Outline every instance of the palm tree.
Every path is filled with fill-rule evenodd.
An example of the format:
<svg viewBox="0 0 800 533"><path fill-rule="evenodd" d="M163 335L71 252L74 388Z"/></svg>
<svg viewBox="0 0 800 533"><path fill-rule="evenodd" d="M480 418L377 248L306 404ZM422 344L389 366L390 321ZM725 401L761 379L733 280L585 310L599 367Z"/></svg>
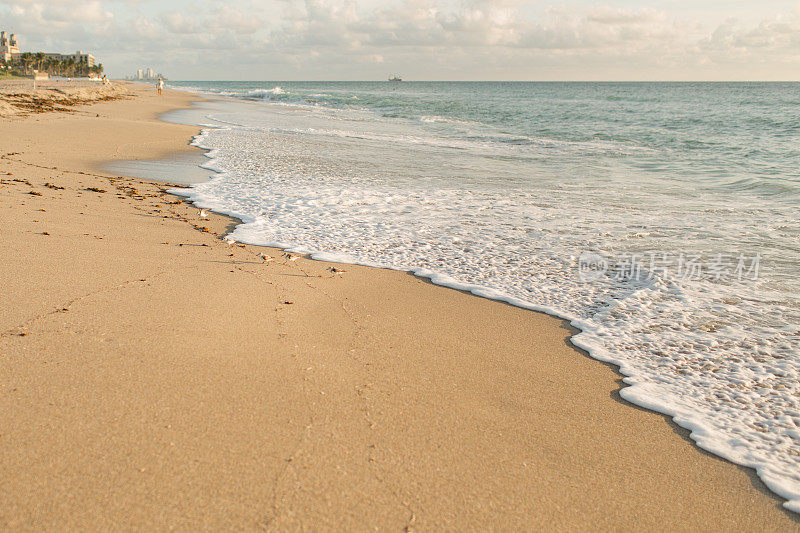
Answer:
<svg viewBox="0 0 800 533"><path fill-rule="evenodd" d="M28 73L29 68L33 61L32 54L27 52L26 52L22 54L21 53L20 60L24 70L25 74L29 74Z"/></svg>

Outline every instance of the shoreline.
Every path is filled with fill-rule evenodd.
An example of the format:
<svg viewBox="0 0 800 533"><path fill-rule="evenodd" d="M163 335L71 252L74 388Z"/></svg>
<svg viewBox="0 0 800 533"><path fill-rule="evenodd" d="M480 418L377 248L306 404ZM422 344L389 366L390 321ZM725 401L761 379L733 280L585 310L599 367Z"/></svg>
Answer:
<svg viewBox="0 0 800 533"><path fill-rule="evenodd" d="M187 384L216 383L226 375L228 366L219 366L221 360L236 367L242 362L229 356L235 353L253 353L247 360L247 370L254 372L229 376L231 384L255 378L266 380L281 392L268 391L269 400L282 407L271 414L277 418L295 413L277 427L268 417L261 420L272 432L266 436L278 441L287 440L284 453L277 452L251 455L277 445L259 441L262 426L254 433L249 417L233 421L211 416L225 431L204 430L215 444L226 443L242 460L231 463L193 437L173 444L204 451L203 455L215 468L216 477L190 468L190 461L178 459L164 462L152 475L167 488L157 490L170 505L155 503L135 492L115 491L122 500L122 509L104 510L99 506L88 506L93 525L126 518L134 505L146 504L134 524L207 524L196 511L184 506L176 496L189 480L217 493L223 487L237 495L231 509L214 503L205 492L193 493L214 511L214 524L223 525L232 515L244 519L235 523L250 528L261 522L241 502L246 501L257 507L260 500L274 502L256 516L270 515L268 522L275 527L312 523L324 527L382 524L386 527L408 525L423 527L496 526L524 527L539 524L565 528L604 524L609 528L633 521L665 528L669 524L696 527L704 523L713 529L734 526L759 525L777 529L799 522L795 516L779 508L778 498L757 485L754 471L739 472L742 468L705 452L697 453L697 446L683 447L683 439L674 439L675 425L667 416L653 413L619 398L620 378L609 375L610 364L600 362L572 345L563 329L566 321L492 300L477 297L424 282L400 272L348 265L343 276L326 274L324 267L332 263L304 259L293 262L277 259L268 266L259 261L251 247L229 247L218 241L232 218L213 214L206 220L197 219L196 210L183 202L174 205L159 199L168 185L136 179L110 178L108 183L120 185L118 196L123 206L109 206L102 193L87 194L76 187L80 179L109 180L86 174L86 154L81 157L63 156L66 165L30 167L32 191L62 195L62 201L80 208L87 200L102 216L92 215L96 222L104 225L105 234L79 251L95 261L109 260L109 250L95 249L113 236L124 245L127 239L150 254L128 256L124 246L114 245L115 253L140 262L144 270L155 268L164 272L144 284L156 284L161 304L173 311L159 320L162 311L151 306L146 298L133 296L134 309L148 310L156 316L132 324L116 307L128 307L128 299L103 300L105 292L86 291L92 295L76 300L78 306L85 301L88 322L54 323L63 319L73 321L74 312L41 313L58 297L52 279L41 285L41 301L26 305L32 318L24 338L4 335L1 340L17 364L3 372L5 381L39 384L42 377L27 367L21 356L37 359L48 347L64 367L74 363L71 358L76 357L87 371L98 370L92 362L73 348L63 350L70 357L58 356L64 341L94 327L90 319L98 320L122 340L108 346L97 332L89 341L89 353L102 354L110 347L121 352L112 357L118 369L132 370L124 356L137 341L169 356L152 358L144 347L136 351L146 364L173 377L182 376L185 381L165 380L151 370L146 372L164 396L152 396L150 380L135 381L144 397L124 396L146 412L153 411L152 403L167 396L171 406L193 410L168 392L170 386L189 396L200 393L187 388ZM25 506L22 496L37 486L34 493L46 501L67 501L54 482L27 486L24 467L33 468L20 449L49 447L47 434L33 429L29 438L17 444L13 469L21 475L8 488L15 507L0 506L0 523L29 525L55 523L56 509L44 514ZM61 466L67 477L82 464L101 485L107 485L103 478L109 473L81 461L83 455L69 447L65 450L54 449L43 455ZM25 253L25 247L40 247L39 235L21 232L26 223L2 220L2 236L20 231L18 254L32 253L35 258L46 252L57 254L61 260L72 251L38 249ZM140 127L158 138L148 150L168 154L177 145L175 137L188 129L162 123L161 129L149 123ZM92 427L96 434L124 443L137 441L127 430L137 428L152 437L160 432L134 420L117 420L114 432ZM105 462L116 477L128 479L137 488L155 487L141 482L142 471L120 467L129 461L110 450L111 460ZM0 435L13 436L24 414L13 409L9 390L2 401ZM253 293L253 280L275 292L274 304L266 303L275 321L264 322L246 314L248 309L263 309L265 303ZM47 212L58 206L57 197L19 196L28 185L18 182L4 184L3 194L33 202L46 202ZM228 399L234 405L262 410L274 407L263 400L264 389L247 386L253 397ZM176 312L203 316L208 326L218 333L232 327L242 338L235 341L199 330L192 319L174 316ZM172 277L172 282L182 280L203 296L185 294L190 289L156 281L159 277L172 275L165 265L178 266L197 275ZM140 229L155 232L166 241L181 244L170 246L153 242L146 231L130 230L103 221L103 216L113 221L121 218ZM195 333L193 350L188 352L184 343L174 344L165 332ZM690 496L685 481L699 477L709 486L702 496ZM229 317L220 308L210 315L187 305L190 301L200 305L222 300ZM262 347L269 346L270 371L283 372L282 379L271 380L264 372ZM228 286L214 288L199 278L218 279L227 272L237 278ZM230 406L212 396L202 396L212 413L226 411ZM261 466L278 477L260 469L256 478L243 467L261 463L274 454L276 465ZM201 358L211 369L190 363L200 345L216 356ZM133 456L159 458L165 451L147 445L145 451L130 449ZM122 102L91 106L112 115L111 105L118 109L146 102ZM23 134L33 147L42 145L34 124L25 125L30 129ZM70 390L71 382L58 373L50 383L57 390ZM208 412L194 412L184 421L207 426ZM255 321L275 334L273 338L240 326ZM3 171L25 172L23 164L3 158ZM69 181L66 192L52 193L38 183L44 180L63 187ZM144 160L142 145L115 151L114 155L135 154ZM43 406L31 397L22 410L41 414ZM20 323L20 312L2 315L4 326ZM671 487L655 501L640 492ZM73 412L69 426L85 427L88 422ZM66 232L75 216L66 216L49 222L63 224ZM8 264L14 277L27 280L31 275ZM160 511L167 521L148 522L148 513ZM67 505L67 515L61 522L75 524L74 508ZM77 490L96 502L96 489L83 487ZM244 302L226 300L229 290L236 289ZM119 290L135 293L138 281L129 281ZM97 401L116 397L114 389L104 389ZM631 460L631 456L650 461L652 471ZM629 432L641 433L655 440L629 439ZM105 413L102 402L92 404L91 413ZM348 493L349 479L363 490ZM662 446L669 461L653 456ZM228 468L238 471L239 476L218 475ZM575 465L588 479L570 475ZM115 272L102 270L100 278L115 278ZM428 316L437 324L419 323L419 316ZM609 433L617 446L597 437ZM440 322L450 325L456 331L441 331ZM124 323L139 333L132 335L120 326ZM574 382L569 394L562 391L566 382ZM523 474L528 465L536 467L535 474ZM374 504L364 501L365 494L375 495ZM18 205L20 220L30 214ZM619 477L618 468L627 468L628 476ZM566 431L571 437L562 442L557 438ZM192 434L190 423L182 426L184 433ZM10 146L9 134L3 135L4 147ZM142 134L137 124L129 123L137 135ZM171 409L176 418L183 418L182 411ZM66 274L50 269L49 274L56 277ZM359 517L351 511L357 507L365 514ZM191 370L202 374L201 380L186 371ZM350 472L350 478L342 474L337 465ZM122 262L118 267L126 271L131 265ZM85 173L69 176L65 169ZM352 454L363 446L366 455ZM552 450L553 455L542 454L541 448ZM280 354L295 353L288 361ZM602 491L603 487L614 487L616 492ZM594 490L600 490L602 498L596 500ZM222 388L217 391L230 395L232 391ZM287 500L274 496L280 493L289 496ZM63 182L56 184L53 170ZM611 417L601 417L598 412L611 413ZM235 260L226 260L229 253L235 254ZM54 116L49 127L61 120ZM240 436L230 443L229 434ZM130 193L130 184L136 184L136 191ZM53 231L48 237L63 238ZM553 420L561 416L574 421ZM100 372L107 379L116 375ZM163 330L170 324L178 330ZM10 446L1 437L0 446ZM615 381L617 389L605 385ZM323 396L331 405L319 402ZM103 381L88 380L96 386ZM83 439L73 441L78 448ZM684 516L674 516L677 508ZM440 446L452 446L452 452ZM661 482L653 485L653 476ZM47 159L46 153L35 157ZM391 303L387 309L386 293ZM577 350L583 357L573 357ZM197 230L208 226L208 232ZM594 430L587 432L586 423ZM180 508L186 515L176 514Z"/></svg>
<svg viewBox="0 0 800 533"><path fill-rule="evenodd" d="M420 268L396 268L357 260L353 257L343 258L326 252L310 251L306 247L296 245L262 244L255 242L243 241L249 245L266 247L299 254L313 260L335 262L397 271L407 273L427 283L546 315L565 322L565 326L575 330L569 339L569 344L591 359L609 365L621 378L617 397L627 405L663 416L670 424L680 428L683 436L693 444L697 449L742 468L750 470L766 492L784 501L784 508L794 513L800 513L797 501L797 492L786 487L782 479L766 474L762 476L758 472L765 464L754 461L737 461L735 452L715 442L713 429L709 428L707 421L647 393L642 393L636 383L625 383L626 377L636 381L636 373L624 370L628 364L618 357L614 357L607 352L597 353L597 347L579 337L587 331L580 326L583 321L579 318L573 318L551 307L544 307L529 301L519 299L485 286L467 284L451 279L445 274ZM197 143L206 130L225 126L204 125L189 145L201 149L210 166L203 168L215 174L215 158L209 154L214 150ZM181 197L187 199L199 208L215 210L213 202L204 203L192 197L190 185L186 187L187 194L177 193ZM213 95L209 99L242 104L241 100L225 95ZM243 225L249 223L233 213L214 211L234 219ZM201 94L202 99L196 103L210 100ZM258 105L249 101L247 105Z"/></svg>

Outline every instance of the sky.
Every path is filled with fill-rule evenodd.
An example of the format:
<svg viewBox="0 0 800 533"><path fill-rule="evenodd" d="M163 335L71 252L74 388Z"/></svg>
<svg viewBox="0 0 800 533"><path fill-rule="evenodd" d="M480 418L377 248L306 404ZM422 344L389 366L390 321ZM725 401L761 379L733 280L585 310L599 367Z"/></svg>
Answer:
<svg viewBox="0 0 800 533"><path fill-rule="evenodd" d="M71 52L81 50L93 53L111 76L121 77L147 66L175 80L385 80L389 74L401 74L405 80L604 80L613 81L636 80L800 80L800 0L661 0L574 1L463 0L0 0L0 28L17 33L22 51Z"/></svg>

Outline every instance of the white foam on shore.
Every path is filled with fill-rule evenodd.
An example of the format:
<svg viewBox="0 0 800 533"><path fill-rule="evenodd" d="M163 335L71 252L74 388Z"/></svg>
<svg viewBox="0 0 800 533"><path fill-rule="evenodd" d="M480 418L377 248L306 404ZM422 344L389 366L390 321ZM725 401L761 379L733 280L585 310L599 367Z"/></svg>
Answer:
<svg viewBox="0 0 800 533"><path fill-rule="evenodd" d="M797 356L800 317L796 300L785 296L795 290L791 265L796 264L796 249L779 241L792 242L791 223L766 203L731 207L727 199L709 196L694 199L694 220L684 221L688 201L648 190L646 182L627 189L624 196L614 183L543 182L533 191L516 183L456 182L419 176L377 177L357 150L380 150L390 135L397 143L397 131L382 131L369 135L340 135L328 125L317 126L318 115L310 118L315 128L283 128L270 124L240 114L213 118L230 125L202 131L193 144L209 151L206 167L220 173L210 181L176 193L190 197L199 206L242 219L231 235L239 242L278 247L318 259L411 271L438 284L568 319L580 331L571 341L597 359L618 365L626 383L620 394L627 401L671 416L701 448L755 470L766 485L787 500L784 507L800 513L800 361ZM680 280L656 274L646 281L615 280L607 276L587 284L577 277L577 255L592 248L612 253L664 250L666 242L676 252L692 247L730 253L760 251L767 266L758 281L728 284ZM410 143L420 145L410 157L436 157L437 151L451 147L425 143ZM761 240L747 228L759 227L771 240ZM308 156L330 149L327 161ZM603 218L585 223L588 214L603 212ZM328 145L330 136L342 138L332 147Z"/></svg>

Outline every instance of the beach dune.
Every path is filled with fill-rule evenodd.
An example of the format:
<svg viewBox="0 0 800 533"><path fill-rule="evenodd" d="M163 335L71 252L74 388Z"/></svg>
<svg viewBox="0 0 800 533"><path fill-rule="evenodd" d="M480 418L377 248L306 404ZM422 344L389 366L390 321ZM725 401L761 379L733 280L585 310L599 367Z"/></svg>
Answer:
<svg viewBox="0 0 800 533"><path fill-rule="evenodd" d="M4 529L320 529L353 530L515 529L790 530L800 524L751 472L697 449L684 431L662 416L633 406L619 399L620 376L610 367L593 360L569 344L570 329L559 319L433 285L405 273L347 265L331 273L331 263L283 258L279 250L223 242L233 220L214 214L202 219L196 208L165 192L169 185L108 174L99 170L105 161L155 158L186 150L196 129L157 121L162 112L189 105L195 97L174 91L159 99L151 88L129 85L133 98L82 105L73 111L10 117L0 130L0 274L5 281L0 296L0 460L4 466L0 524ZM265 263L259 252L276 259Z"/></svg>

